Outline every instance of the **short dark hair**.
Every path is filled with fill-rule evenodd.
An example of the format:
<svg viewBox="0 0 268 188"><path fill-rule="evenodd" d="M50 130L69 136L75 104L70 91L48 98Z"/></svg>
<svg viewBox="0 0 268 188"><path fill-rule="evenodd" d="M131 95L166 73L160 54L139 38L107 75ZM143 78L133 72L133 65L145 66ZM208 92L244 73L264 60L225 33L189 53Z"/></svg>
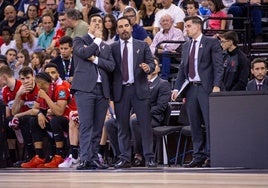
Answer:
<svg viewBox="0 0 268 188"><path fill-rule="evenodd" d="M231 40L235 46L237 46L239 42L239 39L237 33L234 31L228 31L219 36L227 40Z"/></svg>
<svg viewBox="0 0 268 188"><path fill-rule="evenodd" d="M69 36L62 36L64 37L60 38L59 43L61 45L67 43L68 43L70 47L73 47L73 39Z"/></svg>
<svg viewBox="0 0 268 188"><path fill-rule="evenodd" d="M100 14L96 13L97 14L93 14L89 16L88 20L88 24L90 24L93 17L100 17L101 19L102 20L103 20L102 16Z"/></svg>
<svg viewBox="0 0 268 188"><path fill-rule="evenodd" d="M60 72L58 70L58 66L54 63L50 63L52 62L49 63L44 66L44 70L46 70L48 68L54 68L58 71L56 72Z"/></svg>
<svg viewBox="0 0 268 188"><path fill-rule="evenodd" d="M37 79L41 79L49 83L53 82L52 81L52 80L51 76L47 73L43 71L41 72L40 72L37 74L36 74L35 78Z"/></svg>
<svg viewBox="0 0 268 188"><path fill-rule="evenodd" d="M6 26L4 26L1 32L1 36L3 32L4 31L6 31L10 34L8 35L12 35L12 31L11 31L10 27Z"/></svg>
<svg viewBox="0 0 268 188"><path fill-rule="evenodd" d="M118 18L116 23L118 27L118 22L121 20L125 20L123 19L127 20L130 25L131 25L130 21L127 17L123 16L119 18Z"/></svg>
<svg viewBox="0 0 268 188"><path fill-rule="evenodd" d="M199 8L199 3L197 1L193 0L189 0L188 2L187 0L187 5L193 4L196 10L197 9Z"/></svg>
<svg viewBox="0 0 268 188"><path fill-rule="evenodd" d="M19 75L25 76L30 75L28 74L34 75L33 69L30 67L22 67L19 72Z"/></svg>
<svg viewBox="0 0 268 188"><path fill-rule="evenodd" d="M123 15L125 15L127 13L131 12L135 12L134 13L136 17L136 12L134 8L130 7L129 7L125 9L124 8Z"/></svg>
<svg viewBox="0 0 268 188"><path fill-rule="evenodd" d="M201 27L202 28L203 23L201 19L202 18L200 18L197 16L188 16L184 18L184 22L190 21L190 20L195 24L199 24Z"/></svg>
<svg viewBox="0 0 268 188"><path fill-rule="evenodd" d="M264 63L265 64L265 68L267 68L267 59L265 58L257 58L253 59L253 61L251 63L251 69L253 69L255 64L258 63Z"/></svg>

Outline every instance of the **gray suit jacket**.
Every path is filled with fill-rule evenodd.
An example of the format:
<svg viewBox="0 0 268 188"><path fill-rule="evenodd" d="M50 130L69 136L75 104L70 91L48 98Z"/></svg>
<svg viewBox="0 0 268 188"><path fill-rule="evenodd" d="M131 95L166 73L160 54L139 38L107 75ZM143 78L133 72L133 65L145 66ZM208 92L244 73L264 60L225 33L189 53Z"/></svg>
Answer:
<svg viewBox="0 0 268 188"><path fill-rule="evenodd" d="M139 99L143 99L150 98L150 94L148 84L147 75L139 66L142 63L146 63L148 64L150 68L150 72L148 74L149 74L154 71L155 67L154 61L149 47L147 43L134 39L133 40L133 59L134 81L135 93ZM121 67L122 62L121 58L120 41L117 41L111 45L112 51L112 55L115 61L115 68L113 73L112 88L112 99L116 102L120 101L122 93L122 86L123 80L122 78Z"/></svg>
<svg viewBox="0 0 268 188"><path fill-rule="evenodd" d="M255 79L253 79L249 81L246 88L247 91L256 91L257 89L257 85ZM268 76L265 76L265 78L263 82L262 89L263 90L268 90Z"/></svg>
<svg viewBox="0 0 268 188"><path fill-rule="evenodd" d="M202 84L202 85L207 93L211 93L214 86L218 86L219 87L221 86L224 70L223 64L222 49L218 40L218 39L208 37L203 35L201 39L198 54L198 71ZM182 51L182 60L180 65L176 82L174 90L175 89L181 90L180 89L185 80L186 79L188 79L188 66L189 68L188 61L191 44L191 41L187 41L183 46Z"/></svg>
<svg viewBox="0 0 268 188"><path fill-rule="evenodd" d="M73 54L75 70L74 77L72 83L72 90L76 91L77 90L85 92L91 92L94 88L96 84L98 75L97 71L97 67L101 76L103 89L103 93L106 98L109 98L110 94L109 82L108 77L108 72L113 72L115 65L111 54L111 50L110 46L102 42L100 45L100 51L98 45L94 43L92 38L88 34L82 37L77 37L74 39L73 50ZM97 65L87 59L93 55L98 56L98 63Z"/></svg>

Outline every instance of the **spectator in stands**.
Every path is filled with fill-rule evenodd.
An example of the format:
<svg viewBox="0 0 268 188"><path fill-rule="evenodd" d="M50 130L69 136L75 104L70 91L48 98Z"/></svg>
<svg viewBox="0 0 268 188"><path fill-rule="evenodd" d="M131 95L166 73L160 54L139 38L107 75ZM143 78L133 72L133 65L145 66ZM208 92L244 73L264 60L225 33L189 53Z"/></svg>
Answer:
<svg viewBox="0 0 268 188"><path fill-rule="evenodd" d="M141 40L146 42L149 46L152 42L152 40L148 35L145 29L139 25L138 25L136 21L137 15L136 10L134 8L130 7L125 9L123 15L130 20L130 24L131 24L133 30L132 33L132 37L135 39Z"/></svg>
<svg viewBox="0 0 268 188"><path fill-rule="evenodd" d="M4 20L5 17L4 12L5 7L9 5L11 3L9 1L5 0L0 0L0 20Z"/></svg>
<svg viewBox="0 0 268 188"><path fill-rule="evenodd" d="M139 24L143 26L143 27L146 31L148 35L152 40L153 38L153 26L155 19L155 15L158 11L159 10L156 6L155 0L143 0L143 2L141 6L139 12L138 10L139 20L136 22Z"/></svg>
<svg viewBox="0 0 268 188"><path fill-rule="evenodd" d="M11 48L7 50L6 55L8 66L12 69L13 73L13 75L17 80L19 77L18 73L19 71L19 70L23 67L17 64L17 58L16 60L17 54L17 53L16 49L12 48Z"/></svg>
<svg viewBox="0 0 268 188"><path fill-rule="evenodd" d="M225 52L223 56L224 69L223 84L221 90L226 91L232 91L245 90L248 81L249 73L249 66L250 68L249 60L246 55L237 46L239 41L236 32L232 31L227 31L229 32L226 32L220 36L221 44L222 47Z"/></svg>
<svg viewBox="0 0 268 188"><path fill-rule="evenodd" d="M251 21L252 24L254 29L254 32L253 39L254 37L256 42L260 42L263 40L262 35L263 34L262 27L262 22L261 20L262 16L262 12L260 8L258 7L261 3L261 0L236 0L236 2L230 6L230 7L228 10L228 14L232 14L234 18L235 17L246 17L250 19ZM237 19L233 20L233 25L234 29L243 29L245 28L245 24L243 20L242 20ZM249 17L248 13L250 13L250 18ZM249 1L249 5L248 3Z"/></svg>
<svg viewBox="0 0 268 188"><path fill-rule="evenodd" d="M58 7L57 2L57 0L46 0L46 9L51 11L53 15L54 19L54 26L56 27L58 22L58 18L57 5Z"/></svg>
<svg viewBox="0 0 268 188"><path fill-rule="evenodd" d="M51 62L56 64L57 65L59 74L62 80L65 80L71 83L73 78L74 71L74 67L73 54L72 56L73 50L73 42L72 38L68 36L65 36L61 38L59 42L60 44L60 48L59 46L60 51L60 55L53 59Z"/></svg>
<svg viewBox="0 0 268 188"><path fill-rule="evenodd" d="M34 5L38 6L39 2L38 0L21 0L18 10L18 11L17 15L20 16L24 16L28 7L30 4L34 4Z"/></svg>
<svg viewBox="0 0 268 188"><path fill-rule="evenodd" d="M87 24L90 16L90 15L95 14L100 14L101 12L101 10L92 5L93 1L91 0L85 0L85 4L86 4L81 10L83 17L83 19Z"/></svg>
<svg viewBox="0 0 268 188"><path fill-rule="evenodd" d="M42 26L44 30L44 31L38 38L38 46L44 49L47 49L50 45L55 34L55 30L53 22L54 22L54 17L50 14L46 14L42 16Z"/></svg>
<svg viewBox="0 0 268 188"><path fill-rule="evenodd" d="M151 126L154 127L160 126L162 122L164 119L166 108L167 110L168 102L170 101L171 93L170 83L167 81L162 79L157 75L160 71L159 63L157 59L157 58L154 59L155 65L155 71L149 75L148 74L148 79L150 91L151 116L152 117L151 122ZM134 154L135 152L134 160L132 164L132 166L137 166L144 165L142 154L141 132L143 129L139 123L137 119L135 114L134 113L131 117L130 121L130 125L132 133L132 140L134 140Z"/></svg>
<svg viewBox="0 0 268 188"><path fill-rule="evenodd" d="M104 15L108 14L112 14L115 18L116 19L117 19L119 15L119 11L115 10L115 0L104 0L103 8L104 10Z"/></svg>
<svg viewBox="0 0 268 188"><path fill-rule="evenodd" d="M194 0L190 0L189 2L188 0L186 6L187 16L197 16L201 19L203 20L203 17L199 15L199 6L198 2Z"/></svg>
<svg viewBox="0 0 268 188"><path fill-rule="evenodd" d="M28 7L26 14L26 19L24 23L25 24L27 25L31 32L36 38L38 35L37 31L40 19L39 20L38 11L38 6L34 4L30 4Z"/></svg>
<svg viewBox="0 0 268 188"><path fill-rule="evenodd" d="M81 14L78 10L72 9L71 9L66 12L66 19L65 26L67 27L66 34L66 35L71 37L72 38L80 36L83 36L87 34L88 32L88 23L81 19Z"/></svg>
<svg viewBox="0 0 268 188"><path fill-rule="evenodd" d="M267 60L266 60L263 58L255 58L251 63L251 72L254 76L254 78L247 83L247 85L246 89L249 91L264 90L268 90L268 77L266 76L267 72Z"/></svg>
<svg viewBox="0 0 268 188"><path fill-rule="evenodd" d="M106 14L103 19L104 23L103 34L103 40L108 44L110 44L114 42L116 37L116 21L115 17L111 14Z"/></svg>
<svg viewBox="0 0 268 188"><path fill-rule="evenodd" d="M117 0L117 7L118 5L117 9L118 8L120 12L117 18L117 19L123 16L124 10L127 8L132 7L128 4L130 4L130 1L128 0Z"/></svg>
<svg viewBox="0 0 268 188"><path fill-rule="evenodd" d="M9 5L4 9L4 11L5 19L0 22L0 33L2 33L2 28L5 26L9 27L11 31L12 35L12 38L13 36L18 25L19 25L23 23L25 19L22 17L16 15L16 11L14 7L15 6Z"/></svg>
<svg viewBox="0 0 268 188"><path fill-rule="evenodd" d="M23 66L23 67L27 67L30 66L30 55L28 51L29 50L23 49L22 49L18 51L17 56L17 63Z"/></svg>
<svg viewBox="0 0 268 188"><path fill-rule="evenodd" d="M219 18L226 18L227 16L227 15L223 10L225 7L222 1L223 0L208 0L208 6L211 12L210 18L218 17ZM225 30L226 28L226 20L220 19L209 19L208 22L208 29L215 30Z"/></svg>
<svg viewBox="0 0 268 188"><path fill-rule="evenodd" d="M22 83L22 84L16 94L13 105L12 106L12 113L14 116L11 122L12 128L15 129L20 129L22 134L27 153L26 161L19 161L14 164L15 167L20 167L21 163L26 162L27 162L32 158L35 156L35 152L32 140L32 136L30 130L30 123L29 121L31 117L30 115L22 116L22 113L28 110L32 109L33 105L34 107L34 102L37 98L39 89L38 88L34 81L34 77L33 70L29 67L23 67L19 72L19 78Z"/></svg>
<svg viewBox="0 0 268 188"><path fill-rule="evenodd" d="M183 31L184 26L183 18L184 20L185 15L184 11L179 7L173 4L172 5L172 0L162 0L163 9L159 10L156 14L155 17L154 28L153 33L154 35L161 29L160 20L162 16L162 15L167 13L171 15L174 21L174 25L177 29L178 28Z"/></svg>
<svg viewBox="0 0 268 188"><path fill-rule="evenodd" d="M171 58L168 54L175 51L180 45L180 43L162 43L161 45L157 45L161 42L166 40L181 41L185 41L184 36L181 30L174 27L174 21L172 17L168 13L163 15L162 16L160 20L160 24L162 28L155 36L152 43L150 47L152 53L161 57L161 61L160 59L162 65L161 70L161 78L167 80L168 80L170 71Z"/></svg>
<svg viewBox="0 0 268 188"><path fill-rule="evenodd" d="M27 49L30 54L32 54L37 47L38 43L38 39L31 33L27 25L26 24L22 24L18 26L15 32L14 39L14 40L16 44L16 49L19 50L23 49Z"/></svg>
<svg viewBox="0 0 268 188"><path fill-rule="evenodd" d="M64 9L60 11L57 12L61 12L65 11L66 12L71 9L76 9L76 0L62 0L62 1L64 4Z"/></svg>
<svg viewBox="0 0 268 188"><path fill-rule="evenodd" d="M9 27L5 26L6 27L2 28L2 35L1 33L4 42L1 46L1 54L4 55L5 55L7 50L11 48L15 48L16 46L16 44L14 40L12 40L12 35L11 31Z"/></svg>
<svg viewBox="0 0 268 188"><path fill-rule="evenodd" d="M50 46L50 48L59 47L59 41L61 37L62 39L63 35L64 37L67 29L65 22L66 24L66 13L62 12L58 14L58 18L59 16L58 20L59 26L56 31L55 36L53 38L52 42Z"/></svg>
<svg viewBox="0 0 268 188"><path fill-rule="evenodd" d="M36 74L42 71L42 68L44 63L43 58L44 60L44 52L41 52L37 51L39 52L34 52L32 55L31 63L31 67L34 71L34 74Z"/></svg>
<svg viewBox="0 0 268 188"><path fill-rule="evenodd" d="M6 110L5 129L9 152L9 157L10 157L8 166L13 166L13 162L14 163L18 160L16 157L16 137L15 132L7 125L9 125L9 121L12 120L12 106L14 102L15 97L22 83L14 78L12 69L8 66L4 65L0 67L0 86L3 87L2 90L3 101L6 106Z"/></svg>
<svg viewBox="0 0 268 188"><path fill-rule="evenodd" d="M208 7L208 0L201 0L199 10L200 15L203 16L210 16L211 12L209 8Z"/></svg>

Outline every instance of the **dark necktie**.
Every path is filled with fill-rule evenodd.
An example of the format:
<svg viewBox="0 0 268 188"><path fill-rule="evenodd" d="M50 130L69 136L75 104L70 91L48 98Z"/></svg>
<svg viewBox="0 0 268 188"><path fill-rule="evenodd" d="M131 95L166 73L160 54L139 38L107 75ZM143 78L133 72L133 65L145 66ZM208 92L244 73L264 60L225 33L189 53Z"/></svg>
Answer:
<svg viewBox="0 0 268 188"><path fill-rule="evenodd" d="M129 80L128 69L128 55L127 42L129 41L125 41L125 45L123 51L122 66L122 73L123 81L127 82Z"/></svg>
<svg viewBox="0 0 268 188"><path fill-rule="evenodd" d="M262 90L262 84L257 84L257 89L258 91Z"/></svg>
<svg viewBox="0 0 268 188"><path fill-rule="evenodd" d="M191 51L189 57L189 76L192 80L195 76L195 68L194 64L195 50L195 46L197 41L195 40L194 39Z"/></svg>

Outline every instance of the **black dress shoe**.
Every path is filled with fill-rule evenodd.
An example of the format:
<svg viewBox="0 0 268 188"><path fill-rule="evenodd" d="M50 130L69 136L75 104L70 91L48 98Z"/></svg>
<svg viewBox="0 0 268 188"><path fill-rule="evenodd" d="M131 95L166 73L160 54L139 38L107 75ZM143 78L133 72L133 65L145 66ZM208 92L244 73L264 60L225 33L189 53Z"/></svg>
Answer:
<svg viewBox="0 0 268 188"><path fill-rule="evenodd" d="M210 163L210 159L208 159L210 158L206 159L203 165L202 166L202 167L207 168L211 167Z"/></svg>
<svg viewBox="0 0 268 188"><path fill-rule="evenodd" d="M94 169L89 161L83 161L75 168L78 170L90 170Z"/></svg>
<svg viewBox="0 0 268 188"><path fill-rule="evenodd" d="M133 162L131 164L132 167L144 167L145 165L145 164L144 160L138 158L134 158Z"/></svg>
<svg viewBox="0 0 268 188"><path fill-rule="evenodd" d="M119 159L114 166L114 168L118 169L125 168L130 168L131 167L131 163L124 159Z"/></svg>
<svg viewBox="0 0 268 188"><path fill-rule="evenodd" d="M95 161L91 161L90 166L95 169L105 169L109 168L109 165L100 163L98 160L93 160Z"/></svg>
<svg viewBox="0 0 268 188"><path fill-rule="evenodd" d="M204 165L204 160L199 160L193 159L190 163L182 165L184 166L182 167L189 168L202 167L203 163Z"/></svg>
<svg viewBox="0 0 268 188"><path fill-rule="evenodd" d="M153 160L155 159L150 159L146 162L146 166L149 167L157 167L157 163Z"/></svg>

